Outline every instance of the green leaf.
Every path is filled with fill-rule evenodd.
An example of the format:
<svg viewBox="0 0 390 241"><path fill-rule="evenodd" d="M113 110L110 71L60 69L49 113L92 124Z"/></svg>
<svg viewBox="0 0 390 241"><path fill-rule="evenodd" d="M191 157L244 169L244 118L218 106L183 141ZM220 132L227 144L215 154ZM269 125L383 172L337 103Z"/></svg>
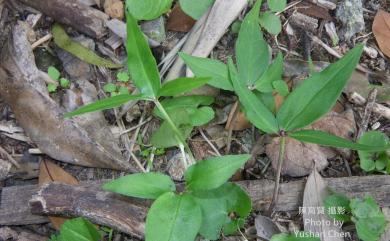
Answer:
<svg viewBox="0 0 390 241"><path fill-rule="evenodd" d="M245 85L244 83L238 80L234 65L233 64L230 58L228 63L230 78L234 87L235 91L239 98L239 100L243 107L247 118L249 119L251 123L261 130L267 133L278 133L278 125L276 120L274 116L262 102L257 98L255 94L250 91Z"/></svg>
<svg viewBox="0 0 390 241"><path fill-rule="evenodd" d="M351 213L350 215L351 210L349 205L350 201L345 195L341 194L332 194L327 197L324 202L324 206L326 211L330 210L333 208L342 210L342 208L345 212L338 213L338 212L335 214L327 211L327 215L337 220L343 221L345 222L350 221L351 217Z"/></svg>
<svg viewBox="0 0 390 241"><path fill-rule="evenodd" d="M210 107L202 107L200 108L193 109L189 109L185 110L189 113L189 117L191 125L196 126L200 126L204 125L214 119L214 114L215 116L214 110Z"/></svg>
<svg viewBox="0 0 390 241"><path fill-rule="evenodd" d="M285 7L286 9L287 1L285 0L267 0L269 8L273 11L276 12L280 12L284 10Z"/></svg>
<svg viewBox="0 0 390 241"><path fill-rule="evenodd" d="M247 193L236 184L232 183L226 183L216 189L201 191L196 191L191 194L202 209L202 225L199 232L205 239L215 240L219 238L222 228L233 226L236 232L238 225L236 225L239 220L241 224L249 214L251 209L251 201ZM233 221L230 217L229 214L234 212L237 217Z"/></svg>
<svg viewBox="0 0 390 241"><path fill-rule="evenodd" d="M259 79L266 69L268 65L269 59L269 55L268 46L263 37L259 24L259 15L261 0L257 0L251 11L245 17L241 26L238 38L236 44L236 57L239 75L238 73L239 79L248 86L253 85L255 81Z"/></svg>
<svg viewBox="0 0 390 241"><path fill-rule="evenodd" d="M90 112L98 111L108 109L115 108L131 100L144 100L149 99L142 95L135 95L121 94L123 95L119 95L103 99L84 106L74 111L65 114L64 117L68 118Z"/></svg>
<svg viewBox="0 0 390 241"><path fill-rule="evenodd" d="M155 199L167 192L171 192L176 190L175 184L170 177L161 173L156 173L150 172L148 173L140 173L128 175L119 178L103 185L103 189L106 190L122 194L123 195L140 198L149 199Z"/></svg>
<svg viewBox="0 0 390 241"><path fill-rule="evenodd" d="M373 171L374 169L381 170L385 169L389 160L386 152L378 152L362 151L358 151L360 162L360 166L363 170L368 171ZM370 131L363 134L358 141L358 143L366 145L386 146L389 143L388 138L385 134L378 131Z"/></svg>
<svg viewBox="0 0 390 241"><path fill-rule="evenodd" d="M152 20L159 17L160 16L166 12L171 8L172 2L174 0L141 0L143 1L135 0L126 0L126 11L129 11L131 15L135 18L139 20Z"/></svg>
<svg viewBox="0 0 390 241"><path fill-rule="evenodd" d="M211 78L202 77L196 78L192 78L182 77L184 78L179 78L168 82L164 84L158 92L158 96L175 96L192 90L200 87L206 84L210 79Z"/></svg>
<svg viewBox="0 0 390 241"><path fill-rule="evenodd" d="M64 78L60 78L59 83L60 81L60 86L63 88L69 88L70 86L70 81L68 79Z"/></svg>
<svg viewBox="0 0 390 241"><path fill-rule="evenodd" d="M83 218L77 218L66 221L61 227L60 234L57 240L61 240L65 241L69 240L88 241L98 241L101 239L101 235L93 224L87 220Z"/></svg>
<svg viewBox="0 0 390 241"><path fill-rule="evenodd" d="M154 132L151 138L151 143L154 147L161 148L167 148L177 146L182 143L174 136L176 136L173 131L169 124L165 121L164 121L158 130ZM179 130L181 131L182 135L185 139L189 137L193 129L193 126L186 124L188 125L179 125Z"/></svg>
<svg viewBox="0 0 390 241"><path fill-rule="evenodd" d="M226 65L221 62L217 60L192 56L185 53L179 53L179 55L191 70L197 77L209 77L211 78L208 84L217 88L232 91L233 89L228 77L228 70Z"/></svg>
<svg viewBox="0 0 390 241"><path fill-rule="evenodd" d="M130 77L129 76L126 72L118 72L116 76L117 78L120 82L124 82L124 83L128 82Z"/></svg>
<svg viewBox="0 0 390 241"><path fill-rule="evenodd" d="M243 166L246 161L250 158L250 155L226 155L226 156L211 158L212 159L203 160L195 164L188 168L185 174L185 177L187 188L191 190L207 190L214 189L219 187L229 179L239 168Z"/></svg>
<svg viewBox="0 0 390 241"><path fill-rule="evenodd" d="M281 52L279 52L277 56L274 60L273 62L255 83L255 84L254 88L261 92L272 92L274 88L273 89L272 83L275 81L280 80L282 79L283 69L283 56Z"/></svg>
<svg viewBox="0 0 390 241"><path fill-rule="evenodd" d="M374 151L383 151L389 149L390 145L380 146L359 144L337 136L335 136L325 132L313 130L300 130L302 131L297 131L289 134L289 136L300 141L305 142L313 143L325 146L328 146L340 148L348 148L353 150Z"/></svg>
<svg viewBox="0 0 390 241"><path fill-rule="evenodd" d="M177 195L173 193L166 193L158 198L151 207L148 213L146 221L146 241L194 241L197 234L201 226L202 218L201 209L192 196L187 194Z"/></svg>
<svg viewBox="0 0 390 241"><path fill-rule="evenodd" d="M134 83L141 93L147 96L152 97L156 97L161 85L160 80L159 72L157 66L155 58L154 58L147 42L136 21L131 14L126 11L127 29L127 37L126 46L128 61L128 69ZM144 3L144 1L136 0L135 2ZM149 0L154 4L155 0Z"/></svg>
<svg viewBox="0 0 390 241"><path fill-rule="evenodd" d="M108 93L111 93L116 91L117 90L117 86L115 84L111 83L108 83L103 86L103 90Z"/></svg>
<svg viewBox="0 0 390 241"><path fill-rule="evenodd" d="M211 96L182 96L170 99L166 99L161 102L162 105L169 115L170 114L175 113L178 109L197 108L198 106L205 105L209 105L214 102L214 98ZM154 108L153 114L163 119L163 117L158 108Z"/></svg>
<svg viewBox="0 0 390 241"><path fill-rule="evenodd" d="M304 127L312 123L327 113L334 105L355 68L358 62L363 49L363 45L358 45L346 55L336 63L329 65L326 69L321 72L314 74L298 86L287 98L283 103L277 114L277 120L283 130L289 131Z"/></svg>
<svg viewBox="0 0 390 241"><path fill-rule="evenodd" d="M386 219L384 215L381 211L378 205L372 197L367 196L362 200L357 198L352 200L350 204L353 216L353 222L355 222L358 235L360 239L364 241L368 241L379 240L380 237L385 230L387 223Z"/></svg>
<svg viewBox="0 0 390 241"><path fill-rule="evenodd" d="M49 93L53 93L56 92L57 88L57 85L53 84L54 83L50 83L47 85L47 89Z"/></svg>
<svg viewBox="0 0 390 241"><path fill-rule="evenodd" d="M118 89L118 93L121 95L122 94L130 94L130 92L128 88L124 86L120 86Z"/></svg>
<svg viewBox="0 0 390 241"><path fill-rule="evenodd" d="M180 6L185 13L190 16L194 19L198 20L214 2L216 0L196 0L198 1L190 0L179 0L180 4Z"/></svg>
<svg viewBox="0 0 390 241"><path fill-rule="evenodd" d="M60 74L60 72L53 66L49 66L47 72L50 78L54 80L59 80Z"/></svg>
<svg viewBox="0 0 390 241"><path fill-rule="evenodd" d="M274 13L268 11L261 14L259 20L260 25L264 28L270 33L274 35L278 35L281 31L282 29L282 25L279 17L274 14Z"/></svg>
<svg viewBox="0 0 390 241"><path fill-rule="evenodd" d="M119 68L123 65L113 63L112 61L103 58L99 56L91 50L77 42L71 40L61 25L57 23L55 23L52 28L52 34L56 45L80 59L92 65L101 66L109 68Z"/></svg>
<svg viewBox="0 0 390 241"><path fill-rule="evenodd" d="M278 81L274 81L272 84L274 88L281 96L285 97L289 94L289 90L288 86L286 82L282 80L276 80Z"/></svg>
<svg viewBox="0 0 390 241"><path fill-rule="evenodd" d="M269 110L273 113L277 112L276 111L276 107L275 98L272 92L267 93L263 93L255 90L253 92L257 97L267 108Z"/></svg>
<svg viewBox="0 0 390 241"><path fill-rule="evenodd" d="M309 236L310 234L303 232L298 232L298 234L297 235L293 234L279 234L273 235L270 241L322 241L318 238Z"/></svg>

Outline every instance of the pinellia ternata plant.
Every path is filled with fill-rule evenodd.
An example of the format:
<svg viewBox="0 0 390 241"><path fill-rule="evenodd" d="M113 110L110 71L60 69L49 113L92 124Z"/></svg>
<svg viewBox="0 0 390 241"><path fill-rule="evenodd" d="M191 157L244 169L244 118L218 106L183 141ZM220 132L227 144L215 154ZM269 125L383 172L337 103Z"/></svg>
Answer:
<svg viewBox="0 0 390 241"><path fill-rule="evenodd" d="M269 57L267 44L264 40L259 23L259 14L261 1L257 1L252 9L247 15L243 21L235 47L237 69L231 58L226 65L216 60L195 57L181 53L182 58L195 74L196 76L211 77L209 84L221 88L235 92L248 119L252 124L265 133L278 136L280 140L280 147L274 195L271 210L277 199L281 168L284 160L286 138L293 138L299 141L340 148L346 148L366 152L382 152L390 148L389 142L378 142L372 143L364 142L356 143L321 131L304 129L330 111L339 97L359 61L364 46L359 44L336 63L331 64L321 72L314 73L300 84L290 94L285 83L281 79L283 68L283 60L280 53L272 64L268 66ZM274 90L287 97L277 112L274 107L272 94Z"/></svg>
<svg viewBox="0 0 390 241"><path fill-rule="evenodd" d="M177 191L174 182L166 175L159 173L142 173L125 176L104 185L103 189L129 196L150 199L156 199L148 213L146 223L146 240L153 241L193 241L198 233L207 239L216 240L222 231L225 235L233 233L242 226L251 209L251 202L247 193L234 183L227 183L228 179L249 159L250 155L229 155L201 161L189 167L185 173L186 185L184 191ZM126 10L128 40L126 46L128 57L128 67L131 78L141 94L137 95L123 94L110 97L85 106L65 115L67 118L89 112L113 108L131 100L142 100L153 101L156 106L154 114L164 120L160 128L152 138L152 143L157 147L164 147L178 145L182 151L184 163L188 165L184 151L191 154L185 138L191 131L193 126L202 125L212 119L214 115L213 110L206 106L213 102L213 98L206 96L182 96L174 98L166 98L159 102L162 97L171 97L204 85L210 80L206 77L194 78L179 78L161 86L156 62L134 18Z"/></svg>

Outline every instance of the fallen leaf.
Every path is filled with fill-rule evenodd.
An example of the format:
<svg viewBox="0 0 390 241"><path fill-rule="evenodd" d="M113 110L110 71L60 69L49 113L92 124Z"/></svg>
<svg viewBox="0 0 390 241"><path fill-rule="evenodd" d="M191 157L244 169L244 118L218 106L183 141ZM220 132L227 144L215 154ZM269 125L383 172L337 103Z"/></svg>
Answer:
<svg viewBox="0 0 390 241"><path fill-rule="evenodd" d="M191 30L191 29L194 25L196 21L185 13L184 12L181 8L179 3L177 3L172 10L169 15L169 17L167 21L167 29L173 31L183 32L187 32Z"/></svg>
<svg viewBox="0 0 390 241"><path fill-rule="evenodd" d="M55 44L84 61L90 64L92 64L97 66L101 66L109 68L119 68L123 65L113 63L112 61L103 58L99 56L94 52L79 43L72 40L70 38L65 31L61 25L57 23L55 23L52 28L52 32Z"/></svg>
<svg viewBox="0 0 390 241"><path fill-rule="evenodd" d="M277 225L269 218L265 216L259 215L255 217L255 225L257 236L258 236L263 239L268 240L270 240L274 234L276 234L281 233L281 232Z"/></svg>
<svg viewBox="0 0 390 241"><path fill-rule="evenodd" d="M120 0L105 0L104 5L104 9L105 13L109 15L111 18L115 18L120 20L123 19L124 15L124 5L122 1Z"/></svg>
<svg viewBox="0 0 390 241"><path fill-rule="evenodd" d="M311 125L310 129L318 130L326 132L343 138L351 140L354 135L356 131L356 123L354 117L353 111L350 109L340 113L330 112L325 116ZM336 150L342 153L346 157L350 156L351 151L347 149L338 149L326 147L320 147L329 159L337 155Z"/></svg>
<svg viewBox="0 0 390 241"><path fill-rule="evenodd" d="M228 130L230 129L234 131L240 131L251 127L252 126L251 124L245 116L244 112L241 111L239 107L239 102L235 102L231 109L231 110L229 114L228 119L226 123L225 129Z"/></svg>
<svg viewBox="0 0 390 241"><path fill-rule="evenodd" d="M39 182L39 186L43 186L42 185L50 182L54 182L54 181L72 185L78 185L78 181L72 175L68 173L60 167L52 162L47 160L43 160L40 164ZM57 230L59 230L61 226L68 218L49 216L49 219L53 225Z"/></svg>
<svg viewBox="0 0 390 241"><path fill-rule="evenodd" d="M315 4L308 2L303 1L296 5L296 7L297 11L305 15L316 18L321 19L327 20L331 21L332 19L331 15L329 14L329 10L325 8L319 6Z"/></svg>
<svg viewBox="0 0 390 241"><path fill-rule="evenodd" d="M327 157L325 153L321 149L318 145L314 144L300 142L296 140L291 138L287 138L286 141L285 154L282 169L282 175L288 175L294 177L298 177L305 176L309 174L313 168L313 161L316 161L317 165L317 169L320 171L324 169L328 164ZM279 148L280 138L278 137L273 139L271 143L266 146L266 152L267 156L271 159L273 168L276 170L278 161L279 153Z"/></svg>
<svg viewBox="0 0 390 241"><path fill-rule="evenodd" d="M390 37L390 13L386 12L382 10L379 10L376 15L372 26L372 30L380 48L383 53L388 57L390 57L390 42L388 41Z"/></svg>
<svg viewBox="0 0 390 241"><path fill-rule="evenodd" d="M302 211L304 227L304 230L315 235L319 235L321 241L342 241L344 240L340 235L344 234L340 227L336 225L334 220L332 220L327 216L326 211L322 212L318 211L324 208L324 201L329 194L329 189L325 181L318 172L314 169L308 178L304 191L303 202Z"/></svg>

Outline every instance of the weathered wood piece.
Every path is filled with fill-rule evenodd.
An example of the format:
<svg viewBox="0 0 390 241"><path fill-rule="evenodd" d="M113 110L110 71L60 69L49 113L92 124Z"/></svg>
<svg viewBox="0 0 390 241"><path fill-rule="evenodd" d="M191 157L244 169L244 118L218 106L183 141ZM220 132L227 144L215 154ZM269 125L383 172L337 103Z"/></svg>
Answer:
<svg viewBox="0 0 390 241"><path fill-rule="evenodd" d="M138 238L143 238L145 226L144 222L146 215L146 208L139 205L135 205L130 198L124 198L114 193L98 190L94 188L79 186L73 186L56 182L43 185L41 189L32 198L29 203L31 208L32 213L64 216L68 217L81 216L90 220L94 223L110 227L125 233L130 234Z"/></svg>
<svg viewBox="0 0 390 241"><path fill-rule="evenodd" d="M48 222L47 218L36 215L32 215L28 207L28 202L34 193L38 192L38 187L33 185L27 186L16 186L3 188L2 193L0 209L0 225L11 225L33 223L39 223ZM325 179L331 189L337 192L343 193L350 197L362 197L369 195L373 196L382 207L390 207L390 176L381 175L380 176L349 177ZM300 180L281 184L279 199L274 210L279 211L288 211L297 210L302 204L303 193L305 184L305 180ZM274 182L269 180L252 180L239 182L237 183L247 190L251 197L253 204L255 210L266 210L271 202ZM96 192L96 184L89 184L88 192ZM112 198L120 198L121 201L127 199L119 195ZM121 212L121 210L114 210L117 212ZM94 190L91 186L95 186ZM71 196L67 196L69 199Z"/></svg>
<svg viewBox="0 0 390 241"><path fill-rule="evenodd" d="M107 33L106 28L104 23L108 19L108 15L87 5L82 3L78 0L70 0L66 1L58 0L21 0L19 1L51 17L57 21L71 26L77 30L90 36L96 38L100 38Z"/></svg>

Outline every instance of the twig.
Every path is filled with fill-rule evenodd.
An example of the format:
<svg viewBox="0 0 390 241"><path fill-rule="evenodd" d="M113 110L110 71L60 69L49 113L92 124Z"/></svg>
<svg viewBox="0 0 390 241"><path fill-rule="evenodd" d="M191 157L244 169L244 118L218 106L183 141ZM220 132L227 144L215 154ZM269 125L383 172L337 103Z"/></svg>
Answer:
<svg viewBox="0 0 390 241"><path fill-rule="evenodd" d="M0 146L0 155L4 155L8 160L9 161L15 166L18 168L20 168L20 166L14 158L9 154L8 153L7 151Z"/></svg>
<svg viewBox="0 0 390 241"><path fill-rule="evenodd" d="M373 112L386 118L390 120L390 108L383 105L377 103L373 103L372 112ZM349 95L349 101L355 104L363 106L366 102L366 99L359 94L355 92L354 92Z"/></svg>
<svg viewBox="0 0 390 241"><path fill-rule="evenodd" d="M132 127L120 133L119 135L122 135L130 132L137 129L137 128L141 127L145 124L151 121L154 118L151 116L149 117L144 121L143 121L135 126Z"/></svg>
<svg viewBox="0 0 390 241"><path fill-rule="evenodd" d="M323 47L327 52L335 57L340 58L344 57L343 56L335 50L326 44L321 40L317 37L313 35L314 36L311 36L313 42ZM365 73L371 73L371 71L364 67L359 64L355 68Z"/></svg>
<svg viewBox="0 0 390 241"><path fill-rule="evenodd" d="M359 139L366 130L367 130L369 121L373 110L373 107L376 101L377 93L378 92L376 88L373 88L370 92L368 96L367 101L361 123L356 139Z"/></svg>
<svg viewBox="0 0 390 241"><path fill-rule="evenodd" d="M142 172L146 173L147 172L145 168L143 166L139 160L135 155L133 152L130 152L131 159L132 157L138 167L142 170Z"/></svg>
<svg viewBox="0 0 390 241"><path fill-rule="evenodd" d="M33 50L37 47L45 42L50 40L52 38L52 34L48 33L50 34L48 34L43 37L39 39L31 45L31 47Z"/></svg>
<svg viewBox="0 0 390 241"><path fill-rule="evenodd" d="M297 5L303 1L301 0L297 1L295 1L288 4L282 11L275 13L275 15L279 15L284 12Z"/></svg>
<svg viewBox="0 0 390 241"><path fill-rule="evenodd" d="M220 152L218 150L207 137L204 133L202 129L200 128L199 127L199 131L202 136L204 139L213 150L215 153L216 154L219 156L221 156Z"/></svg>

